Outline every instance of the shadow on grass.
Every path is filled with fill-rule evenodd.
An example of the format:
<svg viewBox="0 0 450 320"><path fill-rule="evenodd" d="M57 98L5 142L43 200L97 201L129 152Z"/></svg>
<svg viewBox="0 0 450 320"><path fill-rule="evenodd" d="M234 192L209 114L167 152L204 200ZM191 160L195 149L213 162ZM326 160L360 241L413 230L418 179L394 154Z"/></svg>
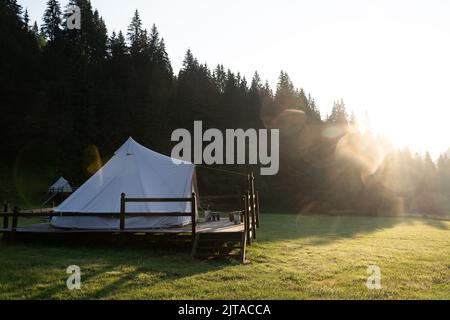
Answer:
<svg viewBox="0 0 450 320"><path fill-rule="evenodd" d="M136 247L96 245L89 246L77 245L38 243L31 244L22 242L17 244L0 244L2 255L8 259L0 262L0 266L4 271L0 277L0 281L11 285L20 287L28 299L52 299L56 298L71 299L98 299L107 298L129 287L137 288L179 279L222 269L231 265L237 264L237 262L226 260L205 261L192 259L190 255L190 247L182 246L175 246L160 248L153 246ZM66 268L71 265L77 265L81 268L82 288L86 286L86 291L81 290L69 291L66 286L66 281L69 276L66 272ZM0 295L6 293L2 290ZM15 265L15 269L10 267Z"/></svg>
<svg viewBox="0 0 450 320"><path fill-rule="evenodd" d="M442 230L450 230L450 225L443 220L429 219L424 219L423 222L432 227Z"/></svg>
<svg viewBox="0 0 450 320"><path fill-rule="evenodd" d="M362 234L368 234L386 229L392 228L399 224L412 224L419 221L434 228L442 230L449 230L449 224L443 221L437 220L400 217L337 216L317 215L275 214L266 215L262 214L261 219L262 227L260 233L260 241L271 241L305 239L309 239L309 243L315 245L324 245L336 240L352 238Z"/></svg>

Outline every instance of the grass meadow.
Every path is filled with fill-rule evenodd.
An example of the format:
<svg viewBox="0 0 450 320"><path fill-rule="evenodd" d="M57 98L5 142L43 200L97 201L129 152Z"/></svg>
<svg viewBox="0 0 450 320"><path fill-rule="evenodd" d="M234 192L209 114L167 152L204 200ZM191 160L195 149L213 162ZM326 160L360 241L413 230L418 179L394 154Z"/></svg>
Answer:
<svg viewBox="0 0 450 320"><path fill-rule="evenodd" d="M450 299L450 222L417 218L357 217L310 215L262 214L262 225L258 233L258 241L248 248L249 263L244 265L228 260L192 260L188 249L120 248L109 246L70 246L34 243L10 244L0 241L0 299ZM81 289L71 291L66 288L66 268L70 265L78 265L81 269ZM378 265L381 270L381 290L369 290L366 286L369 265Z"/></svg>

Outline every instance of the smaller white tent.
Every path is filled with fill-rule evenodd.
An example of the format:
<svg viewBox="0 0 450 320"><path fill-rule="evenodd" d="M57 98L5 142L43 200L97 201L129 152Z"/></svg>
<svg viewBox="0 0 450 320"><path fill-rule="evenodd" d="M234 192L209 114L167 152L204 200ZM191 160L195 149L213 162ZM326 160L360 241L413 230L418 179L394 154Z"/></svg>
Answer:
<svg viewBox="0 0 450 320"><path fill-rule="evenodd" d="M90 213L101 215L89 217L53 217L51 223L53 227L76 229L119 229L119 219L110 217L109 213L120 213L120 197L122 192L129 198L190 198L194 189L194 182L195 164L178 160L158 153L144 147L130 137L115 153L111 159L59 206L55 210L55 212ZM125 229L139 229L162 228L189 224L192 217L154 217L134 216L125 218ZM136 213L143 212L191 212L191 202L142 202L136 203L126 203L126 212Z"/></svg>
<svg viewBox="0 0 450 320"><path fill-rule="evenodd" d="M48 192L51 193L70 193L72 192L72 188L68 181L65 178L61 177L53 184L53 185L48 188Z"/></svg>

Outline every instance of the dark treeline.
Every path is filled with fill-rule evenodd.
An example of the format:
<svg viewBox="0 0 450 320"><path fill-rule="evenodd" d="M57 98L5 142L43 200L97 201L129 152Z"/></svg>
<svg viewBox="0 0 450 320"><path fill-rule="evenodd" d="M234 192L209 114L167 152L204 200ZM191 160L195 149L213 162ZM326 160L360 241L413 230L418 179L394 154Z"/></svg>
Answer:
<svg viewBox="0 0 450 320"><path fill-rule="evenodd" d="M256 72L251 80L220 65L211 68L197 60L191 51L187 50L181 70L175 76L165 46L165 42L155 26L146 30L136 10L127 30L109 33L99 12L92 7L89 0L71 0L69 4L81 7L81 30L68 30L64 10L57 0L48 0L41 27L29 21L28 14L15 0L0 0L0 36L3 44L0 50L1 120L0 131L1 147L0 172L2 179L0 197L8 197L15 192L23 198L23 177L40 179L48 183L62 174L76 184L83 183L130 135L146 146L168 155L174 144L169 138L175 128L192 129L194 120L202 120L204 128L280 128L280 171L278 175L257 178L263 202L267 209L294 212L349 211L373 214L411 212L443 215L449 212L450 160L443 155L435 165L429 155L411 155L408 150L395 150L385 141L362 129L354 115L348 115L343 102L336 102L329 116L322 118L313 98L303 90L295 87L286 72L281 72L275 91ZM221 193L243 191L243 179L199 170L200 189ZM259 172L258 168L234 166L235 170Z"/></svg>

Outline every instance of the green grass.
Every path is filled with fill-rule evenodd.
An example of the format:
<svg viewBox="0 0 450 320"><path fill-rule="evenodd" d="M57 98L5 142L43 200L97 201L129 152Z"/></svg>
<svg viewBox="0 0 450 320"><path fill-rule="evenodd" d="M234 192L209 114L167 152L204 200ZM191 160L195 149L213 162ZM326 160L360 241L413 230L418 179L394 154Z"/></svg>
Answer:
<svg viewBox="0 0 450 320"><path fill-rule="evenodd" d="M313 216L264 214L262 218L262 226L258 234L258 240L248 251L249 264L243 265L230 261L206 261L192 260L188 251L172 251L149 249L133 249L70 247L32 244L10 245L0 242L0 299L218 299L450 299L450 222L421 219ZM80 265L82 273L82 290L69 291L65 286L67 265ZM367 266L377 264L382 271L381 290L370 290L366 288Z"/></svg>

